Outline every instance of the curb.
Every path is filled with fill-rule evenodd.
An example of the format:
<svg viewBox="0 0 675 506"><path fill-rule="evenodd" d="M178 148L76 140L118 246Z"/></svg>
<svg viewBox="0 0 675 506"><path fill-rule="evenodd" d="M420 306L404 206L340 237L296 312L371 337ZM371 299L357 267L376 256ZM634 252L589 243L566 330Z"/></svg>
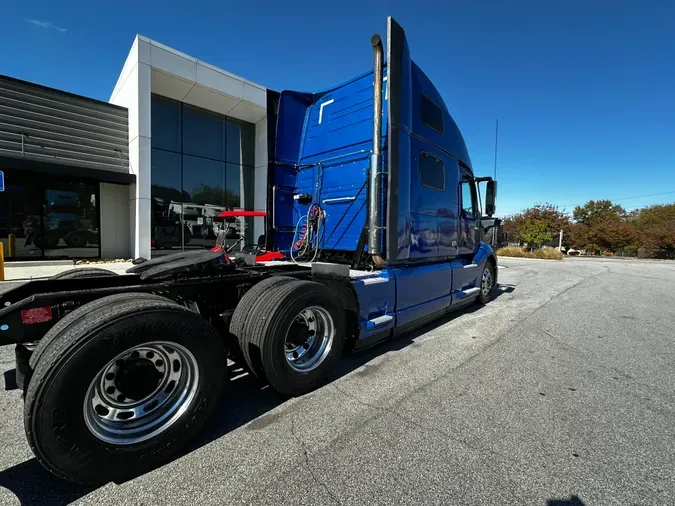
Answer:
<svg viewBox="0 0 675 506"><path fill-rule="evenodd" d="M46 260L24 261L10 261L5 262L5 269L12 268L38 267L51 266L74 266L74 260Z"/></svg>
<svg viewBox="0 0 675 506"><path fill-rule="evenodd" d="M507 259L513 260L532 261L537 261L558 262L565 262L564 258L560 260L550 259L529 258L521 257L498 256L497 256L498 263L500 260Z"/></svg>

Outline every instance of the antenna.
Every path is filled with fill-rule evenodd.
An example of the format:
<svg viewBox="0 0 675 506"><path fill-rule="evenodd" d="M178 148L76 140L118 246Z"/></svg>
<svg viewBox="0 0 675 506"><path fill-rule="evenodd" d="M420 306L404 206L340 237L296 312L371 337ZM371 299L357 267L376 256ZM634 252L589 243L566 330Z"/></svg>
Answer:
<svg viewBox="0 0 675 506"><path fill-rule="evenodd" d="M496 119L495 136L494 158L494 180L497 180L497 163L498 141L498 131L499 125L498 118Z"/></svg>

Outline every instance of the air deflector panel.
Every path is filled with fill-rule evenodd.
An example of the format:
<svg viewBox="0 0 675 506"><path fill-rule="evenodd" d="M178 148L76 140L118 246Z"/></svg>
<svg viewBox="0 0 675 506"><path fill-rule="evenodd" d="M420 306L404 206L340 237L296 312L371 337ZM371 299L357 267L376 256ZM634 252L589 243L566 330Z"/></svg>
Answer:
<svg viewBox="0 0 675 506"><path fill-rule="evenodd" d="M401 152L409 152L407 134L410 130L412 109L410 101L411 79L410 53L404 31L401 26L393 18L389 16L387 31L387 59L389 100L387 102L388 112L387 116L388 148L387 168L388 172L386 226L386 250L389 263L395 263L399 258L399 251L405 248L407 237L406 227L409 204L409 196L407 191L409 179L409 164L405 158L401 164ZM399 185L403 181L403 192Z"/></svg>

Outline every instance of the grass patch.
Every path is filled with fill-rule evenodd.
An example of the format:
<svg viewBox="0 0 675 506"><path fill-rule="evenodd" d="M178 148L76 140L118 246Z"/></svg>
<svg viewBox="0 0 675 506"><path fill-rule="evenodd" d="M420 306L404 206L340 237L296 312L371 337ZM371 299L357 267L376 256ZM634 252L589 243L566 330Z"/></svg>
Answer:
<svg viewBox="0 0 675 506"><path fill-rule="evenodd" d="M496 250L496 254L499 256L510 257L518 257L520 258L531 257L533 256L522 248L517 247L508 246Z"/></svg>
<svg viewBox="0 0 675 506"><path fill-rule="evenodd" d="M527 258L531 258L555 260L563 260L563 254L557 250L552 248L542 249L538 249L532 252L527 251L522 248L509 246L509 247L500 248L496 252L498 256L506 257Z"/></svg>
<svg viewBox="0 0 675 506"><path fill-rule="evenodd" d="M550 248L545 249L539 249L534 251L534 258L554 260L563 260L563 255L560 251Z"/></svg>

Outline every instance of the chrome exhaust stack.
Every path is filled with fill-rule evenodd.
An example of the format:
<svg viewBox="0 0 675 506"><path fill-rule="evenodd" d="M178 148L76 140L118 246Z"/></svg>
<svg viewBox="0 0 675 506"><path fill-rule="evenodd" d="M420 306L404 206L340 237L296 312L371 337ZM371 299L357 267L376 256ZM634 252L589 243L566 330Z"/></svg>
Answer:
<svg viewBox="0 0 675 506"><path fill-rule="evenodd" d="M382 240L384 227L383 222L382 187L382 155L381 151L382 139L383 93L383 46L380 35L376 34L371 37L371 44L373 48L374 66L374 97L372 151L370 161L368 207L368 252L377 266L381 267L387 264L382 255L384 250Z"/></svg>

